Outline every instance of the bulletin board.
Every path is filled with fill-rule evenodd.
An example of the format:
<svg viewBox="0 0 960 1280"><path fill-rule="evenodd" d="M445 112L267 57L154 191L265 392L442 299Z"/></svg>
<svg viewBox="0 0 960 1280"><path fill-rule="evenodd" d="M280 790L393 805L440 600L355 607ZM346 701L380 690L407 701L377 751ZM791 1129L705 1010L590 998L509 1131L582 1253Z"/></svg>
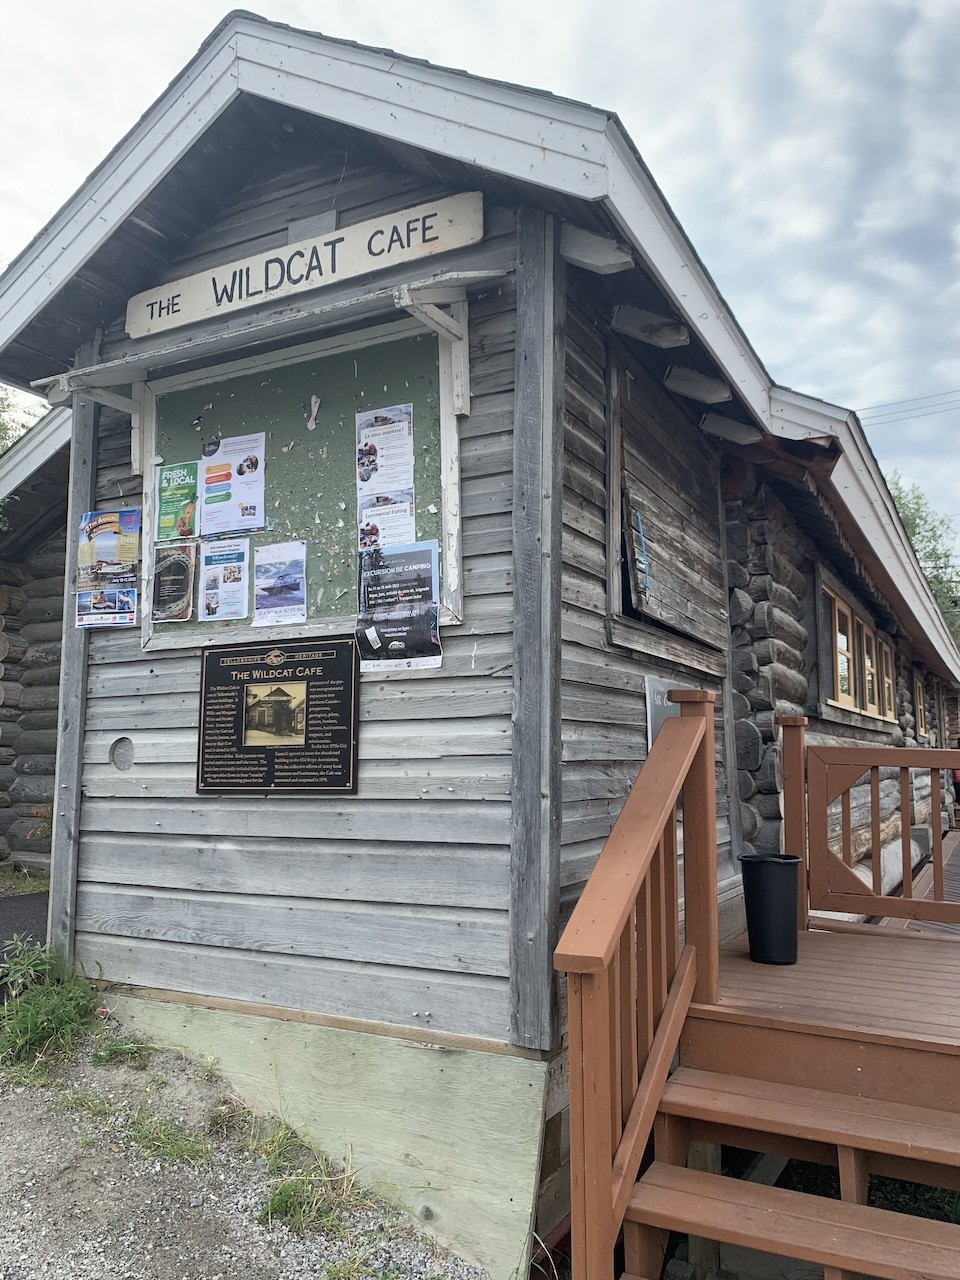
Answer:
<svg viewBox="0 0 960 1280"><path fill-rule="evenodd" d="M357 610L358 531L357 512L358 477L356 415L387 407L412 405L416 539L442 541L441 458L441 419L438 338L427 332L327 351L269 367L259 358L255 368L199 381L193 375L189 387L157 390L155 416L155 459L169 465L198 459L206 441L265 432L265 530L249 533L252 557L255 547L305 540L307 621L355 617ZM197 620L196 609L191 621L157 626L161 634L189 632L202 635L249 626L249 619L211 624Z"/></svg>

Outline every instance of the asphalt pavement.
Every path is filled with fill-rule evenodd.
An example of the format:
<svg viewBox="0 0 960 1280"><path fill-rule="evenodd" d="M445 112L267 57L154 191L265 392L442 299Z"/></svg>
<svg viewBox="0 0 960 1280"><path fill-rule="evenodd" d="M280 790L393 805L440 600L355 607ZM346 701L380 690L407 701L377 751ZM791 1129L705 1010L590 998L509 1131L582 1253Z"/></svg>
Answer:
<svg viewBox="0 0 960 1280"><path fill-rule="evenodd" d="M22 935L39 942L46 942L48 896L46 892L36 893L0 898L0 947L15 935Z"/></svg>

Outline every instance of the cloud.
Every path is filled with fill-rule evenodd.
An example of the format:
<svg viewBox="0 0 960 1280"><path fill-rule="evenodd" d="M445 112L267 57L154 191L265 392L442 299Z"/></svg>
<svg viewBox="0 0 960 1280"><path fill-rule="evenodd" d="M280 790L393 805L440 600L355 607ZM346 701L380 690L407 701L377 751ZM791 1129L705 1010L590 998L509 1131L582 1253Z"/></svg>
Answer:
<svg viewBox="0 0 960 1280"><path fill-rule="evenodd" d="M264 16L347 38L590 102L618 113L748 336L776 380L850 407L960 387L960 151L955 142L960 109L960 7L955 0L651 0L613 0L601 9L565 0L519 4L514 0L447 0L442 9L386 6L379 0L330 0L320 9L304 0L274 0ZM16 6L6 15L0 66L0 259L18 251L161 92L223 15L220 0L167 0L160 24L126 0L100 0L94 24L87 5L48 0L44 5ZM914 464L936 475L960 430L960 416L944 415L870 433L882 466Z"/></svg>

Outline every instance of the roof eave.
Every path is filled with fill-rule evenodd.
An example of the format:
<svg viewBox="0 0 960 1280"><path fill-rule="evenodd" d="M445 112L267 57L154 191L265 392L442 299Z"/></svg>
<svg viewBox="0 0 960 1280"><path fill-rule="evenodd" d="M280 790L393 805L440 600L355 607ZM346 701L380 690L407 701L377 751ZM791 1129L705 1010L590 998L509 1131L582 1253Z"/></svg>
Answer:
<svg viewBox="0 0 960 1280"><path fill-rule="evenodd" d="M853 533L859 545L858 550L873 575L897 602L898 620L928 665L960 688L960 653L922 570L879 467L857 417L852 411L778 386L771 391L774 434L790 440L830 437L840 445L840 454L824 486L848 534Z"/></svg>

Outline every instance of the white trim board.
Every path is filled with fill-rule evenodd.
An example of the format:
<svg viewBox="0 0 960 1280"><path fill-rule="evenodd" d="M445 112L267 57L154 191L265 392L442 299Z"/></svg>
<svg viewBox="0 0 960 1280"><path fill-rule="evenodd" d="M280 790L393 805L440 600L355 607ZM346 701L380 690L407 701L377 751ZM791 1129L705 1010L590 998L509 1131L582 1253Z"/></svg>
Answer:
<svg viewBox="0 0 960 1280"><path fill-rule="evenodd" d="M72 429L72 409L64 406L50 411L30 428L0 458L0 500L7 497L39 471L45 463L70 442Z"/></svg>

